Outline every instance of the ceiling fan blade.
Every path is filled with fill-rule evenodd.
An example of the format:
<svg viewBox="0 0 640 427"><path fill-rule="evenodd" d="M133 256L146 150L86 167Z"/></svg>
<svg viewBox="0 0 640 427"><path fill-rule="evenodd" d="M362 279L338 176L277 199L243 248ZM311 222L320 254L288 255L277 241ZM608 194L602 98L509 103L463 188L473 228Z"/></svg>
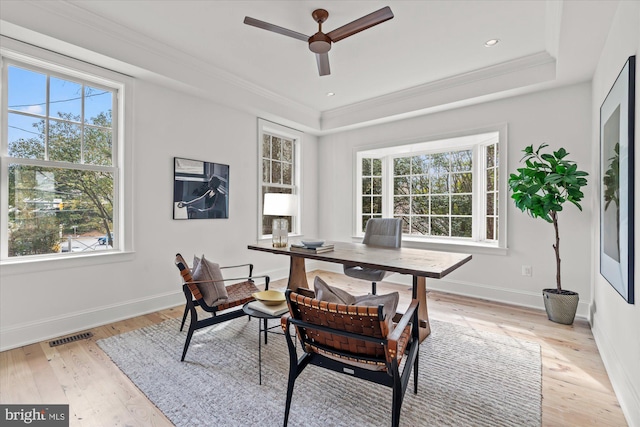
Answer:
<svg viewBox="0 0 640 427"><path fill-rule="evenodd" d="M320 54L316 54L316 57L319 74L320 76L329 75L330 73L330 69L329 62L328 53L324 53Z"/></svg>
<svg viewBox="0 0 640 427"><path fill-rule="evenodd" d="M327 36L334 42L336 42L376 25L391 19L394 17L390 7L387 6L377 11L371 13L334 30L328 33Z"/></svg>
<svg viewBox="0 0 640 427"><path fill-rule="evenodd" d="M309 38L307 35L272 24L262 21L246 16L244 20L245 24L277 33L307 42Z"/></svg>

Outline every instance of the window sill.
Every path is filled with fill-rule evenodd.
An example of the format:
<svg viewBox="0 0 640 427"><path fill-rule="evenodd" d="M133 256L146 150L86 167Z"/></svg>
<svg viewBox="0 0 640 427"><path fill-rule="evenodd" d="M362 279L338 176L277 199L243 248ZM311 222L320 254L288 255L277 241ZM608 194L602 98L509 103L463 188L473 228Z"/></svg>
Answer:
<svg viewBox="0 0 640 427"><path fill-rule="evenodd" d="M433 239L428 240L413 238L403 236L402 243L403 247L423 249L450 252L478 254L495 255L504 256L508 254L508 248L502 248L497 246L479 242L459 241L448 241ZM354 236L351 241L361 243L364 237Z"/></svg>
<svg viewBox="0 0 640 427"><path fill-rule="evenodd" d="M66 269L80 267L130 261L134 259L135 252L131 251L114 251L105 253L74 253L62 256L45 257L31 258L33 257L3 260L0 263L2 267L0 276L6 276L36 272Z"/></svg>

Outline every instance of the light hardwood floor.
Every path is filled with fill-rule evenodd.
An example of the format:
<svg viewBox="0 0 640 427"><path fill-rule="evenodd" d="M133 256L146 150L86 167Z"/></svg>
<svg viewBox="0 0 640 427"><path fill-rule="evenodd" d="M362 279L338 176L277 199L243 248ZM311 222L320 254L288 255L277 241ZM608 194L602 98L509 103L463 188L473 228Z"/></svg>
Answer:
<svg viewBox="0 0 640 427"><path fill-rule="evenodd" d="M172 426L170 422L130 381L110 360L96 344L96 340L153 324L182 315L183 305L150 314L91 329L95 335L91 338L51 348L47 341L0 353L0 403L70 404L71 426ZM545 313L541 311L437 292L428 292L429 318L463 325L469 328L503 334L539 343L542 351L542 414L543 426L623 426L627 425L607 375L588 324L585 320L577 320L572 326L560 325L547 320ZM355 294L367 293L371 287L367 283L338 274L323 271L308 273L310 284L314 275L319 274L330 283L339 283L347 290ZM378 285L378 294L397 290L401 292L400 309L409 302L411 292L407 287L383 282ZM286 287L285 281L274 281L271 288Z"/></svg>

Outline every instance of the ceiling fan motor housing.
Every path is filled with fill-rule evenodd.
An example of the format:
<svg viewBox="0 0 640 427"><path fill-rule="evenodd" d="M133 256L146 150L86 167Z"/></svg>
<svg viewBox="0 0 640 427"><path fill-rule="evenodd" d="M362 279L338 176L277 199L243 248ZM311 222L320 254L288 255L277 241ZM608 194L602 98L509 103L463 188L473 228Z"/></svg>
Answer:
<svg viewBox="0 0 640 427"><path fill-rule="evenodd" d="M331 40L325 33L319 32L309 38L308 42L309 44L309 48L312 52L316 53L321 54L328 52L331 48Z"/></svg>

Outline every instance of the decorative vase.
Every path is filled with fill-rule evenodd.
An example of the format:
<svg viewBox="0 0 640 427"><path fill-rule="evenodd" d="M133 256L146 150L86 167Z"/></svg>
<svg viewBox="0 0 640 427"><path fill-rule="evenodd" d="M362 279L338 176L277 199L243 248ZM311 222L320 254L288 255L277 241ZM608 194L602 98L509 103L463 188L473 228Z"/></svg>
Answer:
<svg viewBox="0 0 640 427"><path fill-rule="evenodd" d="M563 290L559 292L556 288L550 289L543 289L543 296L545 308L548 316L548 319L554 322L562 324L571 325L574 320L579 300L579 294L575 292Z"/></svg>

